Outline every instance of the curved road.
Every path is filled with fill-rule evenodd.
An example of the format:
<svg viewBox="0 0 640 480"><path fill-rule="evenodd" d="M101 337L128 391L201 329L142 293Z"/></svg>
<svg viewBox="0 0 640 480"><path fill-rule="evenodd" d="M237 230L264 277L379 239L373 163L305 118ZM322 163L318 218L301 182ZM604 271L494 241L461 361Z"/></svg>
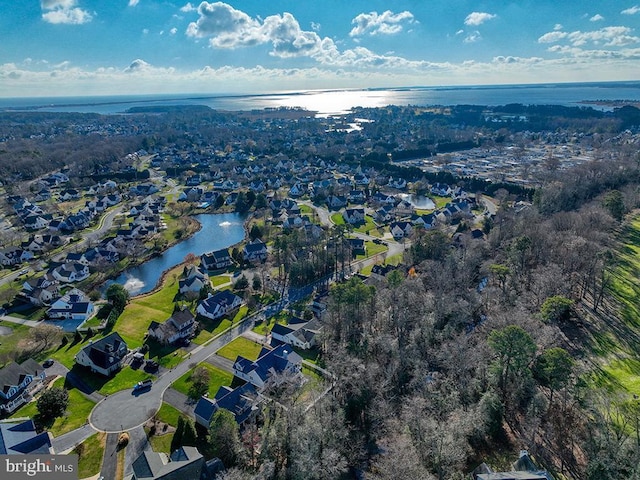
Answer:
<svg viewBox="0 0 640 480"><path fill-rule="evenodd" d="M177 366L170 370L163 373L153 384L151 389L134 395L132 389L121 391L107 397L95 406L89 417L90 424L97 430L108 432L119 432L131 429L143 424L160 408L165 391L171 384L191 369L192 365L204 361L225 345L246 331L252 328L254 318L263 312L259 312L241 321L242 322L205 345L196 348Z"/></svg>

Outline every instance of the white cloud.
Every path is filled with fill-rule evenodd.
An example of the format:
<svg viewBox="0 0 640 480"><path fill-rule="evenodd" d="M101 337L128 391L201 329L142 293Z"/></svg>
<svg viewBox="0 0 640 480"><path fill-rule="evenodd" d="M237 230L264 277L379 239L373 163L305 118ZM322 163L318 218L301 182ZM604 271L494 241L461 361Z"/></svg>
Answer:
<svg viewBox="0 0 640 480"><path fill-rule="evenodd" d="M595 46L616 47L622 47L638 43L640 43L640 37L636 36L632 34L633 30L631 28L623 26L612 26L586 32L579 31L569 32L556 31L549 32L538 38L538 43L556 43L565 39L574 47L581 47L591 43Z"/></svg>
<svg viewBox="0 0 640 480"><path fill-rule="evenodd" d="M636 5L634 6L621 11L621 14L630 15L634 15L640 12L640 6Z"/></svg>
<svg viewBox="0 0 640 480"><path fill-rule="evenodd" d="M562 30L564 29L562 28L564 28L562 24L558 23L556 25L555 23L554 29L555 31Z"/></svg>
<svg viewBox="0 0 640 480"><path fill-rule="evenodd" d="M170 32L171 35L175 35L177 33L177 29L178 28L174 27L172 28L171 28L169 32Z"/></svg>
<svg viewBox="0 0 640 480"><path fill-rule="evenodd" d="M180 11L185 13L197 11L197 8L194 6L189 2L187 4L180 8Z"/></svg>
<svg viewBox="0 0 640 480"><path fill-rule="evenodd" d="M126 68L124 70L125 73L133 73L143 71L147 71L151 69L151 65L145 61L141 59L136 59Z"/></svg>
<svg viewBox="0 0 640 480"><path fill-rule="evenodd" d="M140 0L129 0L128 6L133 7L137 6Z"/></svg>
<svg viewBox="0 0 640 480"><path fill-rule="evenodd" d="M464 43L475 43L483 39L479 31L475 31L470 33L463 39Z"/></svg>
<svg viewBox="0 0 640 480"><path fill-rule="evenodd" d="M595 22L604 20L604 18L602 15L598 14L597 14L588 19L592 22Z"/></svg>
<svg viewBox="0 0 640 480"><path fill-rule="evenodd" d="M538 43L553 43L557 42L562 39L566 38L569 35L565 32L559 31L555 31L546 33L540 37L539 36Z"/></svg>
<svg viewBox="0 0 640 480"><path fill-rule="evenodd" d="M321 27L321 24L316 22L311 22L311 26L312 30L317 32L320 31Z"/></svg>
<svg viewBox="0 0 640 480"><path fill-rule="evenodd" d="M367 34L372 35L389 35L396 34L402 31L406 23L411 24L416 22L412 13L408 11L404 11L396 14L394 14L390 9L380 14L374 11L369 13L362 13L356 16L351 23L356 26L350 31L349 35L353 37L359 36Z"/></svg>
<svg viewBox="0 0 640 480"><path fill-rule="evenodd" d="M89 12L80 8L76 7L77 0L41 0L41 8L46 11L42 13L42 19L47 22L53 24L64 24L77 25L87 23L91 21L93 17Z"/></svg>
<svg viewBox="0 0 640 480"><path fill-rule="evenodd" d="M495 19L497 15L484 12L471 12L465 19L464 24L470 26L478 26L490 20Z"/></svg>
<svg viewBox="0 0 640 480"><path fill-rule="evenodd" d="M206 37L211 37L210 42L212 46L224 48L235 48L241 46L254 45L266 42L260 31L261 26L259 22L240 10L236 10L231 6L223 2L209 3L204 1L196 8L200 16L198 20L189 24L186 32L188 36L201 38Z"/></svg>

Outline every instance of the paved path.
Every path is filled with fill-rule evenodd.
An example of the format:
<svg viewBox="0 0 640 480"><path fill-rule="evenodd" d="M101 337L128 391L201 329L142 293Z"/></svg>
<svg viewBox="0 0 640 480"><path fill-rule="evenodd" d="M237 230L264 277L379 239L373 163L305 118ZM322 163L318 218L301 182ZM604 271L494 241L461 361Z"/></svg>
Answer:
<svg viewBox="0 0 640 480"><path fill-rule="evenodd" d="M100 474L106 479L116 479L117 463L118 452L117 448L119 433L110 433L107 435L105 449Z"/></svg>
<svg viewBox="0 0 640 480"><path fill-rule="evenodd" d="M16 317L5 315L2 316L0 316L0 320L16 324L26 325L30 327L34 327L41 323L37 321L28 320Z"/></svg>
<svg viewBox="0 0 640 480"><path fill-rule="evenodd" d="M164 394L163 401L167 403L180 411L189 417L193 417L196 404L186 395L172 388L168 388Z"/></svg>
<svg viewBox="0 0 640 480"><path fill-rule="evenodd" d="M234 362L226 358L219 356L221 355L214 354L207 358L206 362L220 369L228 372L233 373L233 366Z"/></svg>
<svg viewBox="0 0 640 480"><path fill-rule="evenodd" d="M53 438L52 442L52 446L56 454L66 454L89 437L97 432L90 424L86 424L79 428L58 437Z"/></svg>

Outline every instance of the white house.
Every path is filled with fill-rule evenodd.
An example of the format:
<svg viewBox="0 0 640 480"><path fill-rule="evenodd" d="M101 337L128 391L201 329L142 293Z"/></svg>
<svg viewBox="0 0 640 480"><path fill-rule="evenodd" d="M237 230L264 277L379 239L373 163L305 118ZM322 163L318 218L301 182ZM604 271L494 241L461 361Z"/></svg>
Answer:
<svg viewBox="0 0 640 480"><path fill-rule="evenodd" d="M75 357L75 362L80 365L90 368L92 372L96 372L105 376L109 376L121 368L124 359L128 352L128 347L126 343L117 332L113 332L97 341L93 341L84 347Z"/></svg>
<svg viewBox="0 0 640 480"><path fill-rule="evenodd" d="M71 319L84 321L90 317L94 310L94 305L82 291L74 288L54 302L47 311L47 316L51 319Z"/></svg>
<svg viewBox="0 0 640 480"><path fill-rule="evenodd" d="M184 309L174 312L172 316L163 323L152 321L148 329L149 337L156 339L160 343L168 344L176 342L182 339L188 339L194 334L197 324L194 316L189 309Z"/></svg>
<svg viewBox="0 0 640 480"><path fill-rule="evenodd" d="M69 262L53 269L52 274L55 279L64 283L72 283L81 281L89 277L89 269L87 265L75 262Z"/></svg>
<svg viewBox="0 0 640 480"><path fill-rule="evenodd" d="M246 244L243 250L243 256L244 260L249 262L262 261L266 260L268 252L267 247L265 243L258 239L258 240Z"/></svg>
<svg viewBox="0 0 640 480"><path fill-rule="evenodd" d="M189 292L199 292L206 285L211 285L210 278L202 266L189 265L184 267L182 275L179 281L179 292L183 294Z"/></svg>
<svg viewBox="0 0 640 480"><path fill-rule="evenodd" d="M394 239L398 240L407 237L411 235L413 228L410 222L402 221L398 222L394 222L390 225L390 229L392 236L393 234Z"/></svg>
<svg viewBox="0 0 640 480"><path fill-rule="evenodd" d="M213 320L223 317L232 311L241 306L243 302L242 298L227 290L223 290L209 296L200 302L196 310L197 313Z"/></svg>
<svg viewBox="0 0 640 480"><path fill-rule="evenodd" d="M269 381L279 382L283 380L300 380L301 376L301 372L302 358L288 345L281 345L273 349L268 349L264 347L260 353L257 360L253 361L247 359L239 355L233 365L234 375L243 380L253 385L260 390L264 388Z"/></svg>
<svg viewBox="0 0 640 480"><path fill-rule="evenodd" d="M30 400L30 394L34 389L45 378L46 374L44 370L35 360L28 358L23 363L19 364L12 362L0 369L0 412L10 414L22 405Z"/></svg>
<svg viewBox="0 0 640 480"><path fill-rule="evenodd" d="M353 224L364 223L365 219L365 212L363 208L355 208L351 209L345 209L342 214L342 215L346 223Z"/></svg>

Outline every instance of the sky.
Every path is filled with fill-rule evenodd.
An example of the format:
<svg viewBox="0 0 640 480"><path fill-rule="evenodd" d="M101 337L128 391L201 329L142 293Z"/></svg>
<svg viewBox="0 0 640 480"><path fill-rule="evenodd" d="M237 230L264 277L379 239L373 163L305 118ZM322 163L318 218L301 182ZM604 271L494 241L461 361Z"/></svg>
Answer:
<svg viewBox="0 0 640 480"><path fill-rule="evenodd" d="M227 2L191 2L167 0L0 0L0 97L68 96L185 93L260 93L325 89L640 80L640 4L640 0L386 0L231 0Z"/></svg>

